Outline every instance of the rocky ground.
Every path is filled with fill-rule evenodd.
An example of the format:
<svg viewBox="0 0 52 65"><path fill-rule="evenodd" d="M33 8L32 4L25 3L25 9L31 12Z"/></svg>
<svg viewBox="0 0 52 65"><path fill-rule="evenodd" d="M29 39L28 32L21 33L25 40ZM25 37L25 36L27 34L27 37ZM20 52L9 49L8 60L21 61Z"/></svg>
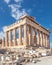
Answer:
<svg viewBox="0 0 52 65"><path fill-rule="evenodd" d="M24 65L52 65L52 56L48 56L46 57L42 57L38 59L41 60L36 63L30 62L29 62Z"/></svg>
<svg viewBox="0 0 52 65"><path fill-rule="evenodd" d="M18 49L14 48L16 49L12 48L14 49L10 49L3 51L5 50L1 50L0 53L1 51L0 56L0 65L5 65L3 64L8 65L51 65L52 63L52 55L50 49L40 48L35 49L31 48L24 48L26 49L20 48ZM1 52L4 51L6 53Z"/></svg>

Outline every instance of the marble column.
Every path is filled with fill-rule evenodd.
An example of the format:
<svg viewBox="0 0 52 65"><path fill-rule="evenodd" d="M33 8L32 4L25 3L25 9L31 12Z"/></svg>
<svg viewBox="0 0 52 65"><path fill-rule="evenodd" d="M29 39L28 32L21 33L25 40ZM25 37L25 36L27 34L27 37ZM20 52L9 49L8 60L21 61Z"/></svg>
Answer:
<svg viewBox="0 0 52 65"><path fill-rule="evenodd" d="M44 47L44 33L42 31L42 47Z"/></svg>
<svg viewBox="0 0 52 65"><path fill-rule="evenodd" d="M24 24L24 46L27 46L28 45L27 40L27 26L28 25Z"/></svg>
<svg viewBox="0 0 52 65"><path fill-rule="evenodd" d="M39 31L39 45L42 46L42 33L43 32Z"/></svg>
<svg viewBox="0 0 52 65"><path fill-rule="evenodd" d="M15 47L17 43L16 38L16 29L14 29L14 45Z"/></svg>
<svg viewBox="0 0 52 65"><path fill-rule="evenodd" d="M30 45L30 34L31 36L30 31L30 26L27 26L27 37L28 45Z"/></svg>
<svg viewBox="0 0 52 65"><path fill-rule="evenodd" d="M29 26L28 34L29 38L29 44L31 47L32 41L32 35L31 26Z"/></svg>
<svg viewBox="0 0 52 65"><path fill-rule="evenodd" d="M41 34L39 30L39 44L41 47Z"/></svg>
<svg viewBox="0 0 52 65"><path fill-rule="evenodd" d="M40 34L40 47L42 44L42 40L41 31Z"/></svg>
<svg viewBox="0 0 52 65"><path fill-rule="evenodd" d="M43 48L43 33L41 31L41 45Z"/></svg>
<svg viewBox="0 0 52 65"><path fill-rule="evenodd" d="M46 34L44 34L44 47L46 47Z"/></svg>
<svg viewBox="0 0 52 65"><path fill-rule="evenodd" d="M44 42L44 47L46 47L46 34L44 34L45 44Z"/></svg>
<svg viewBox="0 0 52 65"><path fill-rule="evenodd" d="M48 35L47 38L48 43L47 44L47 48L50 48L50 37Z"/></svg>
<svg viewBox="0 0 52 65"><path fill-rule="evenodd" d="M37 44L39 47L40 45L40 33L38 29L38 35L37 39L38 37Z"/></svg>
<svg viewBox="0 0 52 65"><path fill-rule="evenodd" d="M45 42L44 33L42 31L42 46L44 47L45 46Z"/></svg>
<svg viewBox="0 0 52 65"><path fill-rule="evenodd" d="M3 37L2 42L2 48L3 48L5 43L5 39Z"/></svg>
<svg viewBox="0 0 52 65"><path fill-rule="evenodd" d="M50 47L50 35L49 37L49 49Z"/></svg>
<svg viewBox="0 0 52 65"><path fill-rule="evenodd" d="M3 42L3 38L2 41L2 49L4 47Z"/></svg>
<svg viewBox="0 0 52 65"><path fill-rule="evenodd" d="M13 45L12 44L12 30L9 31L10 35L10 39L9 46Z"/></svg>
<svg viewBox="0 0 52 65"><path fill-rule="evenodd" d="M47 39L47 34L46 36L46 49L47 47L48 42Z"/></svg>
<svg viewBox="0 0 52 65"><path fill-rule="evenodd" d="M6 41L5 45L7 48L8 44L8 32L6 32Z"/></svg>
<svg viewBox="0 0 52 65"><path fill-rule="evenodd" d="M34 46L37 46L37 30L35 28L35 30L34 33L35 31L34 36Z"/></svg>
<svg viewBox="0 0 52 65"><path fill-rule="evenodd" d="M19 45L22 45L22 26L20 26L19 29Z"/></svg>
<svg viewBox="0 0 52 65"><path fill-rule="evenodd" d="M30 46L32 43L32 35L31 26L30 29Z"/></svg>
<svg viewBox="0 0 52 65"><path fill-rule="evenodd" d="M31 27L31 45L33 45L33 36L32 29L32 25Z"/></svg>
<svg viewBox="0 0 52 65"><path fill-rule="evenodd" d="M46 47L46 33L45 35L45 49Z"/></svg>

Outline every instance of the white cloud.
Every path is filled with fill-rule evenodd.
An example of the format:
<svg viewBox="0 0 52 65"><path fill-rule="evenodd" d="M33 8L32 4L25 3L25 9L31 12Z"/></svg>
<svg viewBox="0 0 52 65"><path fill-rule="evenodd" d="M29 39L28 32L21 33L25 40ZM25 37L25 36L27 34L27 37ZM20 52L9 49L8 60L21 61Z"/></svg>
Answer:
<svg viewBox="0 0 52 65"><path fill-rule="evenodd" d="M7 26L5 26L2 28L4 33L5 31L6 33Z"/></svg>
<svg viewBox="0 0 52 65"><path fill-rule="evenodd" d="M2 26L2 31L0 31L0 39L1 39L6 36L6 32L5 34L7 27L8 26L4 26L3 28Z"/></svg>
<svg viewBox="0 0 52 65"><path fill-rule="evenodd" d="M22 9L20 10L20 8L22 7L20 3L24 0L15 0L15 2L19 2L18 4L10 4L10 5L8 5L11 8L11 16L16 19L17 21L20 17L26 14L26 10L25 9ZM19 1L20 1L20 2Z"/></svg>
<svg viewBox="0 0 52 65"><path fill-rule="evenodd" d="M11 0L3 0L8 4L10 1Z"/></svg>
<svg viewBox="0 0 52 65"><path fill-rule="evenodd" d="M15 2L19 2L23 0L14 0Z"/></svg>
<svg viewBox="0 0 52 65"><path fill-rule="evenodd" d="M25 10L20 11L20 10L15 11L17 12L13 12L11 13L12 17L13 17L17 20L21 18L20 17L26 14Z"/></svg>
<svg viewBox="0 0 52 65"><path fill-rule="evenodd" d="M21 7L20 5L12 4L11 5L7 5L11 8L11 12L16 12L17 9Z"/></svg>
<svg viewBox="0 0 52 65"><path fill-rule="evenodd" d="M23 1L24 0L14 0L15 2L14 4L13 2L12 4L11 0L4 0L7 4L8 2L9 4L8 5L8 6L11 10L11 16L15 19L17 20L21 18L20 17L26 14L27 14L28 11L29 15L31 13L31 9L27 10L21 7L23 6L21 5ZM11 2L11 3L10 3L9 2ZM21 8L21 9L20 10L20 8Z"/></svg>

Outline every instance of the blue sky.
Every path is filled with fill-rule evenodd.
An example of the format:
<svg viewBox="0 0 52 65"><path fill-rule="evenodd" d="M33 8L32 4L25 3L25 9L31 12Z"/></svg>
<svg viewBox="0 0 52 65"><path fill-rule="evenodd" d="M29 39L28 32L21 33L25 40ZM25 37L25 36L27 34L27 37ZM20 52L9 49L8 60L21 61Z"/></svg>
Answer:
<svg viewBox="0 0 52 65"><path fill-rule="evenodd" d="M50 42L52 45L52 0L0 0L0 38L1 38L6 35L3 33L5 33L6 27L15 22L23 15L26 14L28 14L34 17L35 19L36 17L37 22L41 24L43 26L48 29L50 29L51 32L50 37Z"/></svg>

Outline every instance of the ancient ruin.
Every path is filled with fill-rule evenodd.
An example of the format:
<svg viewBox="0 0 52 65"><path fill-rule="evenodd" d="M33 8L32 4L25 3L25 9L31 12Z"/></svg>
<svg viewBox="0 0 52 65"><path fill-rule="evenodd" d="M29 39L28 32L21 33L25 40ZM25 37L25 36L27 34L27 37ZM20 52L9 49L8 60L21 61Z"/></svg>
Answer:
<svg viewBox="0 0 52 65"><path fill-rule="evenodd" d="M6 34L6 38L5 39L3 38L1 46L1 48L12 48L25 47L29 46L40 47L50 48L50 31L43 27L43 26L36 22L36 20L34 20L34 18L28 15L23 15L25 16L22 16L20 20L11 25L7 27Z"/></svg>

